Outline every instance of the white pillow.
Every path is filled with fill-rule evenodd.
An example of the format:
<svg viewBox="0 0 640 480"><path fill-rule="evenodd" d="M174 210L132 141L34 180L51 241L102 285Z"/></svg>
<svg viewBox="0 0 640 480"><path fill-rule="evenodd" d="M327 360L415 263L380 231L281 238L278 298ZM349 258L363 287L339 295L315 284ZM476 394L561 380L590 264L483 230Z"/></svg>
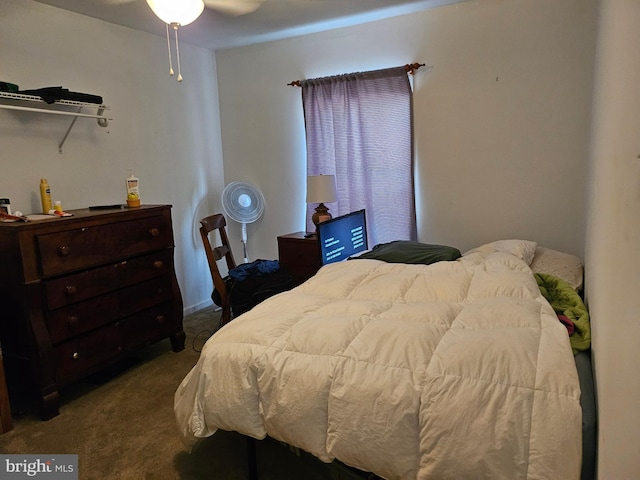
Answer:
<svg viewBox="0 0 640 480"><path fill-rule="evenodd" d="M511 254L524 261L528 265L530 265L536 252L537 243L532 241L520 240L513 239L511 240L501 240L493 243L493 252L503 252Z"/></svg>
<svg viewBox="0 0 640 480"><path fill-rule="evenodd" d="M472 254L479 254L483 257L485 257L492 253L493 249L493 243L488 243L483 245L479 246L467 251L462 254L464 256L468 256Z"/></svg>
<svg viewBox="0 0 640 480"><path fill-rule="evenodd" d="M558 251L542 247L538 247L530 266L533 273L545 273L560 278L570 284L576 290L580 290L583 285L583 265L580 259L576 256Z"/></svg>
<svg viewBox="0 0 640 480"><path fill-rule="evenodd" d="M462 256L468 256L472 254L478 254L484 258L495 252L503 252L513 255L522 260L529 265L531 262L536 250L537 244L536 242L521 240L500 240L481 245L465 252Z"/></svg>

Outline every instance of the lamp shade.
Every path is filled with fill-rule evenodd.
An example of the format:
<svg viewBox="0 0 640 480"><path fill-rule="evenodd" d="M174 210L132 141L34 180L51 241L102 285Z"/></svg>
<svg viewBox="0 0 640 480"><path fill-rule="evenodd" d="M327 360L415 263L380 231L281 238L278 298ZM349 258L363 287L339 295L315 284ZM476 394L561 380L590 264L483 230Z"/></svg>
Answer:
<svg viewBox="0 0 640 480"><path fill-rule="evenodd" d="M336 201L336 192L335 175L316 175L316 176L307 176L307 194L306 203L330 203Z"/></svg>
<svg viewBox="0 0 640 480"><path fill-rule="evenodd" d="M168 24L178 24L182 26L190 24L200 16L204 9L204 4L202 0L147 0L148 4L154 13L163 21Z"/></svg>

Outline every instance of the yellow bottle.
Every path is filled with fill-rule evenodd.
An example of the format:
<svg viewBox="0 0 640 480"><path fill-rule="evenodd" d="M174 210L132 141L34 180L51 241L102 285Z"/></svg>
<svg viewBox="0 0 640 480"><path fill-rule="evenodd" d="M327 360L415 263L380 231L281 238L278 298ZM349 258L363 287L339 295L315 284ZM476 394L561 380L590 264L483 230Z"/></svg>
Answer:
<svg viewBox="0 0 640 480"><path fill-rule="evenodd" d="M43 214L48 214L53 208L53 204L52 204L50 187L47 181L47 179L43 178L40 183L40 191L42 206L42 210Z"/></svg>

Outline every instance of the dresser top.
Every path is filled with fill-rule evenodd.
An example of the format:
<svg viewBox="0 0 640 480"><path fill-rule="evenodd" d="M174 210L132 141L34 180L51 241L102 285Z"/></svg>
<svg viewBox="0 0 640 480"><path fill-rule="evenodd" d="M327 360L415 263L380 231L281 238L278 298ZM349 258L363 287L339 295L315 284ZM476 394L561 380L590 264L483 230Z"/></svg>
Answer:
<svg viewBox="0 0 640 480"><path fill-rule="evenodd" d="M0 222L0 229L16 229L21 230L44 227L71 227L76 223L90 219L99 219L107 217L116 220L121 217L141 216L142 217L153 214L159 210L170 209L172 205L142 205L139 207L129 208L125 206L119 208L115 207L111 209L92 209L88 208L71 210L65 210L72 215L65 217L51 216L48 218L26 221Z"/></svg>

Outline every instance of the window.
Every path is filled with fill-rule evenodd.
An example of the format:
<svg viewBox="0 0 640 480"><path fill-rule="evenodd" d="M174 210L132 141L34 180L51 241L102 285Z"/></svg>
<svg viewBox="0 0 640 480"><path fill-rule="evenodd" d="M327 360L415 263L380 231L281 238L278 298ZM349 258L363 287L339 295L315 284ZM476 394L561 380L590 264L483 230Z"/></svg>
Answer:
<svg viewBox="0 0 640 480"><path fill-rule="evenodd" d="M416 240L416 231L412 144L412 93L405 67L397 67L383 70L301 81L306 131L308 175L332 174L336 176L337 201L327 205L334 217L366 208L370 246L397 240ZM307 230L312 231L314 227L310 219L316 205L308 205Z"/></svg>

